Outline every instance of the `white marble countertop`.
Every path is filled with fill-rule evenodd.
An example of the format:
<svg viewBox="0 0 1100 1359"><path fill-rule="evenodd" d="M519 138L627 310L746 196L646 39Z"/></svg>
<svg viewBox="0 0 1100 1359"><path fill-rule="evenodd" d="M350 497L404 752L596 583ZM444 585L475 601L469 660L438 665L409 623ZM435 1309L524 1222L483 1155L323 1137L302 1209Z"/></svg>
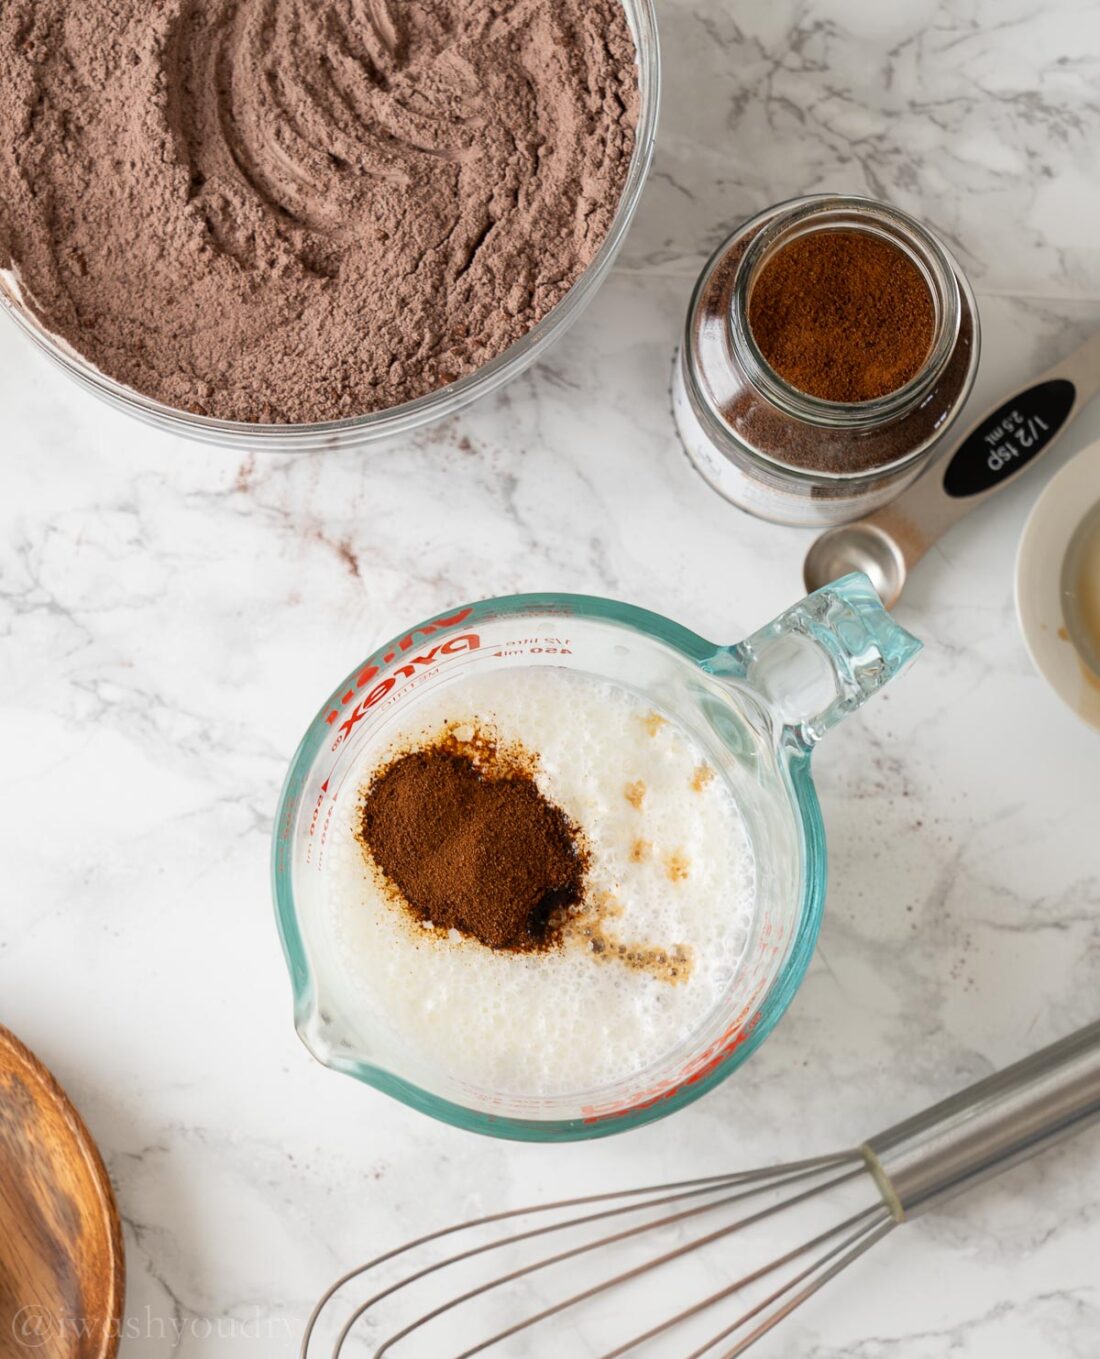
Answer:
<svg viewBox="0 0 1100 1359"><path fill-rule="evenodd" d="M459 600L526 589L588 590L647 605L715 638L736 640L797 598L807 534L752 521L718 499L687 466L669 422L669 362L692 283L705 255L742 216L794 193L836 188L886 196L938 226L957 250L978 289L987 339L977 403L1048 364L1100 322L1100 10L1094 0L810 0L661 0L668 91L657 167L618 271L563 346L500 396L400 446L357 454L244 460L151 433L75 389L5 324L0 330L4 462L0 478L0 847L9 877L0 901L0 1017L49 1063L88 1117L119 1189L130 1271L125 1358L292 1356L312 1299L346 1265L440 1221L599 1182L626 1186L842 1147L1095 1017L1100 1009L1100 739L1063 708L1031 670L1014 621L1011 572L1021 525L1043 482L1074 451L1100 435L1100 405L1083 418L1051 461L948 536L917 573L898 616L928 644L914 671L825 742L815 764L831 846L832 888L820 947L803 989L774 1035L737 1077L679 1116L605 1143L551 1149L498 1143L447 1129L314 1064L297 1041L268 892L268 843L277 793L291 752L325 691L387 634ZM1094 1132L898 1233L760 1349L763 1359L1094 1359L1100 1351L1100 1133Z"/></svg>

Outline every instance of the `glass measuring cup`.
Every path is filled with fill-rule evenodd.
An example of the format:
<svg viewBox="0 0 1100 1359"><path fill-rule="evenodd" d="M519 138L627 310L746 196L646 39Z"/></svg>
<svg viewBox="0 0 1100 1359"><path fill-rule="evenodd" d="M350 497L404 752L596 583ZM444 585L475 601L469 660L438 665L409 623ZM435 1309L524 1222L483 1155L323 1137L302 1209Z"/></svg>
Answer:
<svg viewBox="0 0 1100 1359"><path fill-rule="evenodd" d="M661 1117L699 1097L739 1066L773 1029L802 980L816 941L824 901L826 866L823 826L810 773L810 752L831 727L888 682L921 648L887 613L864 575L852 574L811 595L739 644L719 647L662 616L606 599L541 593L486 600L431 619L385 645L347 678L315 717L292 763L279 805L273 847L273 883L278 924L293 984L296 1028L317 1059L454 1126L524 1140L566 1140L608 1135ZM701 747L718 775L726 780L743 816L755 858L756 898L749 943L721 1001L683 1044L657 1062L602 1089L536 1097L476 1088L413 1054L355 990L343 984L338 945L324 925L325 866L338 803L358 794L357 778L373 748L384 749L388 731L425 697L478 671L560 665L632 690L681 726Z"/></svg>

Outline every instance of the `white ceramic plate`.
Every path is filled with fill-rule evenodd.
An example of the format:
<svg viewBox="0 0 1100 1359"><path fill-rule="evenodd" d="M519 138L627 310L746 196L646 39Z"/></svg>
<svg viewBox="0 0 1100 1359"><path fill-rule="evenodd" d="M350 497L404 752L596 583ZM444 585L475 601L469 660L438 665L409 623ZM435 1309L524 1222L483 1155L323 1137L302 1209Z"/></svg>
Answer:
<svg viewBox="0 0 1100 1359"><path fill-rule="evenodd" d="M1028 519L1019 548L1016 571L1016 605L1024 641L1037 670L1063 700L1085 721L1100 730L1100 676L1092 669L1074 643L1074 622L1066 617L1064 578L1067 554L1078 530L1092 513L1091 524L1100 512L1100 442L1085 448L1050 481Z"/></svg>

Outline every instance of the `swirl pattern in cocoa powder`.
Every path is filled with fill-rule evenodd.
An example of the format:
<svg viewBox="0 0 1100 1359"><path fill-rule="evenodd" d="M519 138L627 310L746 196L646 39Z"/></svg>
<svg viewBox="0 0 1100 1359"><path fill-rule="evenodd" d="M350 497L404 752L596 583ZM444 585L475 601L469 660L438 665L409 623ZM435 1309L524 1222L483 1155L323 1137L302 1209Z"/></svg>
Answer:
<svg viewBox="0 0 1100 1359"><path fill-rule="evenodd" d="M111 376L169 404L222 418L282 422L316 421L389 408L473 371L523 335L562 298L601 246L615 212L632 156L638 96L633 45L620 0L176 0L155 5L139 0L10 0L0 11L0 263L12 264L42 321Z"/></svg>

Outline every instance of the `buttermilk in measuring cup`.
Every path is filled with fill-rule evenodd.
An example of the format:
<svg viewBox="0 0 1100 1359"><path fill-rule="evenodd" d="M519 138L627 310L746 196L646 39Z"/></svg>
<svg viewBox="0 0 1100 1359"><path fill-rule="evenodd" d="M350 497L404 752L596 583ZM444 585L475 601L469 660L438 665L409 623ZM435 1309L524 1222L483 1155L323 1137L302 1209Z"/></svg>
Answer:
<svg viewBox="0 0 1100 1359"><path fill-rule="evenodd" d="M418 703L388 733L384 750L371 750L349 780L359 795L341 799L329 832L321 910L335 944L324 989L335 1009L368 1010L419 1061L479 1088L522 1096L551 1096L607 1086L659 1062L692 1036L725 996L751 935L755 892L754 860L747 829L726 780L717 776L700 746L677 721L617 684L561 667L471 675ZM372 850L363 818L388 771L410 755L444 748L453 754L489 752L483 773L491 779L494 760L523 761L543 803L569 828L580 872L575 899L564 903L543 947L492 947L452 923L413 910Z"/></svg>

